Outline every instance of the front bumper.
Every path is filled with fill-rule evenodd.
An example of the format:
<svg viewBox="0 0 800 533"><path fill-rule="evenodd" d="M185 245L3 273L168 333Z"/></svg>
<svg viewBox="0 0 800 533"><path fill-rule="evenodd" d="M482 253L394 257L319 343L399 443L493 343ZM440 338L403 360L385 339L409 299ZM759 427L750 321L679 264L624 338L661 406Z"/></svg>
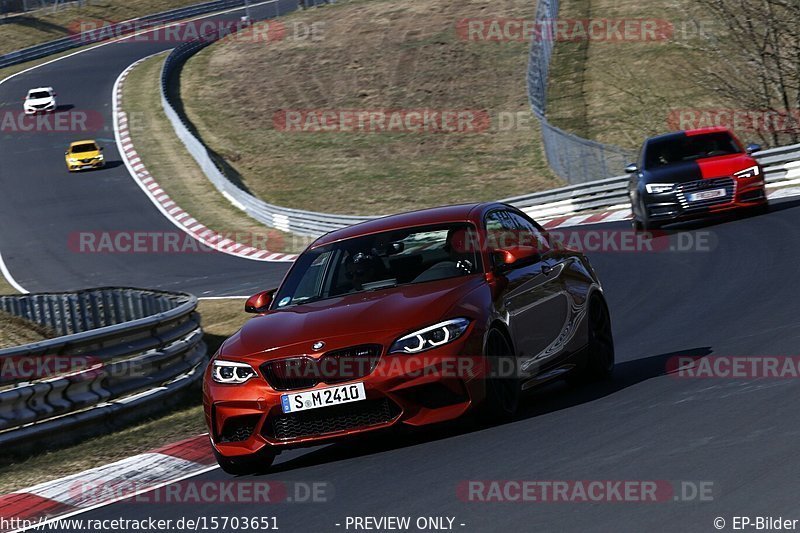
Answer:
<svg viewBox="0 0 800 533"><path fill-rule="evenodd" d="M53 112L56 110L56 103L51 103L44 107L30 107L24 106L24 113L27 115L34 115L38 113L42 113Z"/></svg>
<svg viewBox="0 0 800 533"><path fill-rule="evenodd" d="M104 160L100 160L87 163L79 161L76 163L67 162L67 166L69 171L77 171L91 169L97 169L102 168L106 165Z"/></svg>
<svg viewBox="0 0 800 533"><path fill-rule="evenodd" d="M745 209L765 205L767 201L765 183L762 176L748 179L729 179L709 180L703 183L706 190L726 188L726 197L707 200L693 201L689 199L690 195L700 189L691 189L683 190L683 187L692 184L679 184L677 190L664 193L643 193L643 206L649 219L654 222L665 223L678 222L695 219L740 209Z"/></svg>
<svg viewBox="0 0 800 533"><path fill-rule="evenodd" d="M484 398L486 365L482 357L473 355L482 353L482 340L475 340L475 335L466 335L448 345L413 356L383 353L374 370L366 377L332 385L324 383L301 391L314 390L351 383L363 382L366 394L365 400L293 413L284 414L281 405L281 396L302 390L279 391L272 388L257 369L259 376L241 385L224 385L214 382L210 376L210 365L205 374L203 396L206 420L212 443L219 453L229 457L255 454L266 449L276 452L281 449L306 446L397 425L420 426L442 422L459 417Z"/></svg>

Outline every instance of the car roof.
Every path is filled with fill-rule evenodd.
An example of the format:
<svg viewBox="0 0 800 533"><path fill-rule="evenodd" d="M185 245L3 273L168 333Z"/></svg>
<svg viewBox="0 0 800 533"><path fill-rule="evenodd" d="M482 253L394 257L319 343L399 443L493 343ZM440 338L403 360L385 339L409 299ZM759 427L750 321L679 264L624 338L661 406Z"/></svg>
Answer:
<svg viewBox="0 0 800 533"><path fill-rule="evenodd" d="M488 209L495 206L508 207L504 204L492 202L488 203L475 203L444 206L386 216L333 231L317 239L311 247L314 248L345 239L397 229L446 223L476 221Z"/></svg>
<svg viewBox="0 0 800 533"><path fill-rule="evenodd" d="M92 143L96 145L97 145L96 141L91 139L86 139L88 140L75 141L69 144L70 147L82 144L87 144Z"/></svg>
<svg viewBox="0 0 800 533"><path fill-rule="evenodd" d="M685 130L667 133L648 138L646 142L657 141L676 140L687 137L713 133L726 132L731 133L728 128L720 126L716 126L714 127L701 128L695 129Z"/></svg>
<svg viewBox="0 0 800 533"><path fill-rule="evenodd" d="M28 91L30 94L30 92L43 91L54 92L54 89L51 87L39 87L37 88L33 88Z"/></svg>

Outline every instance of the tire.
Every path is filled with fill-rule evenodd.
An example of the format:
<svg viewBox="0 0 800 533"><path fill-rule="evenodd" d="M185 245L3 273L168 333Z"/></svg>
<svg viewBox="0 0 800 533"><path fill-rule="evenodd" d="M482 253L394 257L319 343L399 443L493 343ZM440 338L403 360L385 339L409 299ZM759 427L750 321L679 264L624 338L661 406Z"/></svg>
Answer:
<svg viewBox="0 0 800 533"><path fill-rule="evenodd" d="M222 455L215 449L213 449L214 456L221 469L225 472L232 475L243 475L263 473L267 472L271 466L277 454L264 452L244 457L226 457Z"/></svg>
<svg viewBox="0 0 800 533"><path fill-rule="evenodd" d="M660 224L652 222L647 215L647 211L645 207L641 206L640 211L645 214L641 220L637 217L635 213L633 214L632 225L633 231L637 232L654 230L659 228Z"/></svg>
<svg viewBox="0 0 800 533"><path fill-rule="evenodd" d="M568 381L575 384L580 384L611 379L615 363L615 357L613 337L610 315L606 304L602 296L595 294L590 299L588 312L589 328L586 357L568 377Z"/></svg>
<svg viewBox="0 0 800 533"><path fill-rule="evenodd" d="M492 372L486 382L486 400L479 414L486 422L508 420L515 415L519 407L521 395L521 381L517 375L517 365L512 348L505 334L496 329L492 329L488 335L487 341L486 356L490 362ZM511 371L511 378L505 375ZM511 366L504 362L511 361Z"/></svg>

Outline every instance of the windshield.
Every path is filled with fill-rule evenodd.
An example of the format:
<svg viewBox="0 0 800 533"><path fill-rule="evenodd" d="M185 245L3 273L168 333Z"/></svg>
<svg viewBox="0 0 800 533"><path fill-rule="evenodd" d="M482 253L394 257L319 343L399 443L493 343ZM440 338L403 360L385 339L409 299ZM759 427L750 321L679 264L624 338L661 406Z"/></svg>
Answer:
<svg viewBox="0 0 800 533"><path fill-rule="evenodd" d="M96 145L92 143L82 144L76 145L72 147L72 153L83 153L97 151L98 149Z"/></svg>
<svg viewBox="0 0 800 533"><path fill-rule="evenodd" d="M376 290L402 285L452 278L480 272L479 257L477 250L474 225L462 223L449 224L402 229L349 239L313 249L302 254L276 296L276 309L343 295Z"/></svg>
<svg viewBox="0 0 800 533"><path fill-rule="evenodd" d="M49 92L43 91L35 91L37 92L33 92L29 93L29 99L39 99L50 98L51 94Z"/></svg>
<svg viewBox="0 0 800 533"><path fill-rule="evenodd" d="M657 168L680 162L697 160L702 158L734 154L742 151L732 136L726 132L715 132L701 135L671 138L651 141L646 145L645 162L645 169Z"/></svg>

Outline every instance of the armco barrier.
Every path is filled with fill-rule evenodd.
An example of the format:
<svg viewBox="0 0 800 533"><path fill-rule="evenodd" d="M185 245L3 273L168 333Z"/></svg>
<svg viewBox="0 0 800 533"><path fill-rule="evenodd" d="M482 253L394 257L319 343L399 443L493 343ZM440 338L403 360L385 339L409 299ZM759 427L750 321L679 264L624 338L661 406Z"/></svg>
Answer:
<svg viewBox="0 0 800 533"><path fill-rule="evenodd" d="M192 132L185 118L176 111L169 88L174 75L188 58L216 40L212 35L194 42L183 44L172 51L164 63L161 75L161 99L163 108L177 135L209 179L222 194L252 217L268 226L302 235L318 236L330 231L375 218L375 216L354 216L327 214L287 208L270 204L249 194L230 181L218 167L204 145ZM553 190L514 197L503 200L522 209L537 219L572 214L610 207L628 205L627 190L629 176L618 176L569 186ZM800 177L799 170L790 170L791 163L800 160L800 144L761 151L756 156L766 168L767 182L774 185ZM601 156L592 146L592 142L561 131L558 135L570 137L574 142L588 147L585 153L571 152L575 165L584 165L586 173L596 169L598 177L607 169L621 167L635 159L631 153L617 152L613 165L609 166L611 148L603 147ZM546 79L538 76L529 80L529 87L540 87L530 96L534 111L537 116L537 106L543 103ZM275 15L282 15L297 8L297 2L276 1ZM557 0L541 0L540 15L550 13L552 9L557 9ZM551 48L537 49L548 62ZM544 120L543 129L549 129ZM597 157L605 158L602 164Z"/></svg>
<svg viewBox="0 0 800 533"><path fill-rule="evenodd" d="M68 441L76 434L90 434L127 416L144 414L175 399L176 394L197 383L208 360L194 295L128 288L102 288L62 294L35 294L15 296L0 296L0 309L51 328L63 336L0 351L0 446L7 450L25 447L35 438L46 435L48 443L55 440ZM52 359L60 361L60 366L53 366Z"/></svg>
<svg viewBox="0 0 800 533"><path fill-rule="evenodd" d="M156 25L166 22L170 22L195 16L237 7L245 5L244 0L216 0L145 16L104 27L100 30L84 32L13 52L0 56L0 68L6 67L51 55L89 44L100 42L114 38L146 28L150 25Z"/></svg>
<svg viewBox="0 0 800 533"><path fill-rule="evenodd" d="M197 41L183 44L174 49L165 61L161 76L161 97L163 109L178 136L209 179L219 191L252 217L270 227L306 236L317 236L339 228L365 221L376 217L372 216L353 216L326 214L287 208L270 204L247 193L230 181L217 166L207 149L193 134L184 118L176 111L169 89L169 83L172 76L188 58L218 39L220 34L208 34ZM283 15L298 9L298 0L276 0L270 3L275 8L266 10L266 18ZM322 0L307 0L306 5L329 3Z"/></svg>

